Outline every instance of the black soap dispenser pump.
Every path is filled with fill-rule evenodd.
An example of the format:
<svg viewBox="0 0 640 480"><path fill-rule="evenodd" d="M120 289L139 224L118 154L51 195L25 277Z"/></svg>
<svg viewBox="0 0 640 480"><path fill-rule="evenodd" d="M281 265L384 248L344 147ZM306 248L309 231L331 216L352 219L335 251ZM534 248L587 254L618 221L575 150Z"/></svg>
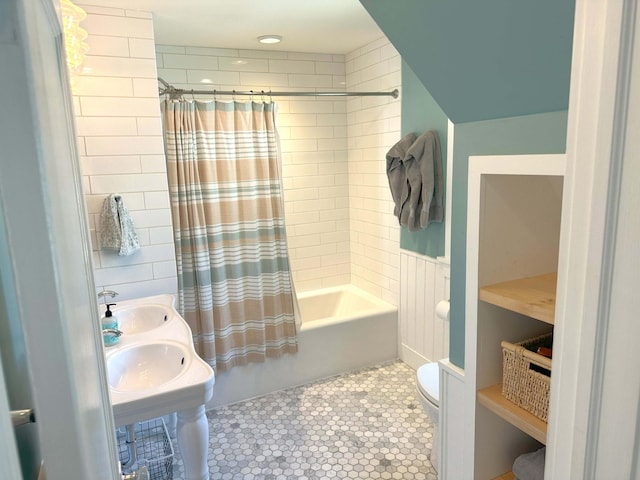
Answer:
<svg viewBox="0 0 640 480"><path fill-rule="evenodd" d="M106 304L106 310L104 316L101 321L102 330L107 329L117 329L118 325L117 318L113 314L113 313L110 309L111 306L116 306L115 302L110 304Z"/></svg>
<svg viewBox="0 0 640 480"><path fill-rule="evenodd" d="M106 347L114 346L119 342L119 338L121 334L118 330L118 323L116 317L110 309L111 306L115 306L115 304L106 304L106 309L104 317L102 317L101 322L103 342Z"/></svg>

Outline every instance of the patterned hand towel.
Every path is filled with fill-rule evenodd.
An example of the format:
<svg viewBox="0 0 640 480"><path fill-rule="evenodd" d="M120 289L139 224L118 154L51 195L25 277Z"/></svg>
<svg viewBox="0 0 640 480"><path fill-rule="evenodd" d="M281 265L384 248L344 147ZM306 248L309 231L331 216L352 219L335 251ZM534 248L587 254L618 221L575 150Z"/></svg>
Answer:
<svg viewBox="0 0 640 480"><path fill-rule="evenodd" d="M100 241L102 248L107 248L119 250L119 255L124 256L129 255L140 249L140 245L133 221L127 209L121 196L116 194L112 194L105 198L102 207L100 221Z"/></svg>

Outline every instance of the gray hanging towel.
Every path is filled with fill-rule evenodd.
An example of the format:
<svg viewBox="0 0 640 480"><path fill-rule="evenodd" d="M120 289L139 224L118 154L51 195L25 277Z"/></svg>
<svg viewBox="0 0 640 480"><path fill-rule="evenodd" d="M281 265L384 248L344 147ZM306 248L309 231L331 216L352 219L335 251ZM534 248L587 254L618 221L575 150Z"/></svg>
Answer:
<svg viewBox="0 0 640 480"><path fill-rule="evenodd" d="M100 243L103 248L115 249L119 251L119 255L124 256L130 255L140 249L139 241L133 221L127 209L121 196L116 194L110 194L103 202L100 219Z"/></svg>
<svg viewBox="0 0 640 480"><path fill-rule="evenodd" d="M410 194L403 207L400 220L402 225L406 225L410 231L416 231L427 227L430 222L441 222L443 218L443 180L441 154L438 136L436 131L428 131L419 137L415 141L409 148L403 162L405 167Z"/></svg>
<svg viewBox="0 0 640 480"><path fill-rule="evenodd" d="M417 137L416 133L409 133L400 140L390 149L386 155L386 170L390 188L394 204L394 214L400 222L402 208L404 204L409 196L409 186L403 161L409 147L413 144Z"/></svg>

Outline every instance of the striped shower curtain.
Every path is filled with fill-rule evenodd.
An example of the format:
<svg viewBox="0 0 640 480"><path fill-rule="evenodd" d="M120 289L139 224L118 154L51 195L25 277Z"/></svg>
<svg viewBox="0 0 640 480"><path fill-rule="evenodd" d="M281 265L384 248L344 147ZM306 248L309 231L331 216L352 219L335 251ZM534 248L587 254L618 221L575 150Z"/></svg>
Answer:
<svg viewBox="0 0 640 480"><path fill-rule="evenodd" d="M192 329L195 347L200 356L218 371L297 351L292 286L287 252L280 170L279 146L275 122L275 104L251 102L211 102L166 100L162 103L166 154L178 276L178 308Z"/></svg>

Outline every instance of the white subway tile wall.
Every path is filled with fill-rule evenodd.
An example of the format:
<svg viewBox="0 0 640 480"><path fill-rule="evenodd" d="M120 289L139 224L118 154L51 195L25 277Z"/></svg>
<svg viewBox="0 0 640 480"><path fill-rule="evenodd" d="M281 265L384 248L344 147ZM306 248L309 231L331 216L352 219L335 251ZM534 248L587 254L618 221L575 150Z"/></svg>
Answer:
<svg viewBox="0 0 640 480"><path fill-rule="evenodd" d="M296 290L300 292L352 282L349 248L349 201L347 137L347 116L344 98L279 97L274 99L279 105L278 124L283 154L283 180L289 251ZM261 51L156 45L158 75L175 86L188 89L227 90L255 90L254 101L260 101L263 97L262 92L290 90L301 91L344 90L345 63L343 55L316 54L276 51ZM212 100L212 96L196 96L197 99ZM218 100L232 100L229 96L219 96ZM240 101L249 101L249 97L236 97Z"/></svg>
<svg viewBox="0 0 640 480"><path fill-rule="evenodd" d="M177 291L175 260L157 88L153 27L150 13L118 9L87 6L83 6L88 14L83 26L89 33L87 41L90 47L82 73L76 77L74 88L74 104L84 186L92 240L96 287L113 289L121 293L117 300ZM142 247L140 251L130 256L121 257L114 251L101 250L98 241L99 215L103 200L109 193L121 193L132 215Z"/></svg>
<svg viewBox="0 0 640 480"><path fill-rule="evenodd" d="M385 156L390 147L400 139L400 100L389 97L352 97L346 102L348 151L351 271L352 283L369 292L395 305L399 305L400 273L399 239L400 231L397 220L393 213L393 204L388 185ZM390 91L401 86L400 56L386 38L381 38L346 55L346 84L350 91L381 90Z"/></svg>
<svg viewBox="0 0 640 480"><path fill-rule="evenodd" d="M90 49L83 74L76 79L74 102L87 205L93 245L96 286L119 290L122 299L176 291L176 276L162 139L156 75L183 89L256 90L255 100L267 99L269 90L317 91L322 90L389 90L400 87L400 64L398 54L384 37L345 56L341 55L153 45L153 28L150 13L86 6L88 16L82 26L88 30ZM283 152L283 178L289 249L296 288L300 292L352 282L392 303L398 304L399 235L385 173L385 152L400 136L400 101L387 97L369 98L276 97L279 108L278 122ZM100 249L96 239L101 203L108 193L122 193L134 219L142 245L142 251L124 258ZM195 98L211 100L211 95Z"/></svg>

